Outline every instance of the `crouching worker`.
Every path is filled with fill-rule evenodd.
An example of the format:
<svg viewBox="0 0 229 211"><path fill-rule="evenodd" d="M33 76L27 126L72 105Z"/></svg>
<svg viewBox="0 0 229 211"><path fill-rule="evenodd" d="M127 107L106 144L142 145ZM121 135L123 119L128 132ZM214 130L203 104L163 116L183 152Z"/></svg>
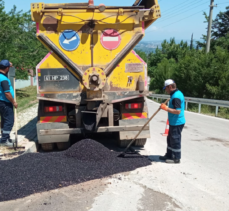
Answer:
<svg viewBox="0 0 229 211"><path fill-rule="evenodd" d="M12 63L11 63L7 60L2 60L0 63L0 105L1 123L1 127L2 137L0 143L1 146L12 146L13 144L11 140L10 139L10 133L13 127L14 123L14 113L13 106L17 109L18 105L14 100L14 91L11 84L10 80L7 78L7 74L9 71L10 67L12 67Z"/></svg>

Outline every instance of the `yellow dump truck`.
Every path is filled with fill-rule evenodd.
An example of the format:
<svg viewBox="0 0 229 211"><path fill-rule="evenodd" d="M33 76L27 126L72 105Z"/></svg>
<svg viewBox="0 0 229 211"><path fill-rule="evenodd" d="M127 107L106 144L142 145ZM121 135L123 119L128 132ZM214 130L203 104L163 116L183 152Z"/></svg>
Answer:
<svg viewBox="0 0 229 211"><path fill-rule="evenodd" d="M104 133L115 133L119 135L118 142L121 147L126 146L148 119L147 105L145 99L147 95L147 65L136 53L133 49L138 42L144 37L145 31L149 26L161 16L158 0L138 0L131 6L118 6L94 5L93 0L86 3L69 3L57 4L31 3L31 10L32 20L37 23L37 39L50 51L47 55L37 66L37 96L39 103L37 128L38 140L44 150L52 150L55 143L60 150L68 147L71 134ZM144 146L146 139L150 137L149 127L147 126L136 141L134 146Z"/></svg>

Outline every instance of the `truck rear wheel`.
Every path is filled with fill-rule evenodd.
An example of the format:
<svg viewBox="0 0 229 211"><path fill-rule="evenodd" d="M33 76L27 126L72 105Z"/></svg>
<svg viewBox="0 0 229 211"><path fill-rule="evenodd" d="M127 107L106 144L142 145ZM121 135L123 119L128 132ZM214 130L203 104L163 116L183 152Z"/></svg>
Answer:
<svg viewBox="0 0 229 211"><path fill-rule="evenodd" d="M137 139L133 145L133 146L140 147L144 147L144 146L146 143L147 139L145 138L141 139Z"/></svg>
<svg viewBox="0 0 229 211"><path fill-rule="evenodd" d="M45 151L52 151L54 148L54 143L47 143L45 144L41 144L42 149Z"/></svg>
<svg viewBox="0 0 229 211"><path fill-rule="evenodd" d="M61 143L57 143L57 146L59 150L65 150L69 148L70 146L70 142L59 142Z"/></svg>

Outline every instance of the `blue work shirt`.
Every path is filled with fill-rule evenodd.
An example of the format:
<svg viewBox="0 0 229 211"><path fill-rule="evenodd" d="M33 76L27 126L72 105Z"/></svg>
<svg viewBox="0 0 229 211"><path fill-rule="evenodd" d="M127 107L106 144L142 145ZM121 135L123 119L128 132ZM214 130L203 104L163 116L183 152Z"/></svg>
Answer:
<svg viewBox="0 0 229 211"><path fill-rule="evenodd" d="M5 94L6 92L10 92L13 98L14 98L14 91L13 89L10 81L7 77L7 76L0 72L0 101L2 101L10 103L10 101L6 98Z"/></svg>
<svg viewBox="0 0 229 211"><path fill-rule="evenodd" d="M186 122L184 113L185 107L185 99L183 93L177 89L170 93L171 98L169 102L169 108L178 110L182 110L181 111L179 115L175 114L168 113L169 124L173 126L183 125Z"/></svg>

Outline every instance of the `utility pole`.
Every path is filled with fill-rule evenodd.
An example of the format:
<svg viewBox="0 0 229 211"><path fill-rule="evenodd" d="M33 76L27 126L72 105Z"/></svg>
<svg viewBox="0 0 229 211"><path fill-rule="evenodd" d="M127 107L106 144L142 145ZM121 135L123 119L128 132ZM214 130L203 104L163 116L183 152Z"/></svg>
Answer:
<svg viewBox="0 0 229 211"><path fill-rule="evenodd" d="M211 0L210 10L209 17L208 27L207 40L206 48L206 52L207 54L210 50L211 35L212 22L213 10L214 6L215 8L214 1L215 0Z"/></svg>

